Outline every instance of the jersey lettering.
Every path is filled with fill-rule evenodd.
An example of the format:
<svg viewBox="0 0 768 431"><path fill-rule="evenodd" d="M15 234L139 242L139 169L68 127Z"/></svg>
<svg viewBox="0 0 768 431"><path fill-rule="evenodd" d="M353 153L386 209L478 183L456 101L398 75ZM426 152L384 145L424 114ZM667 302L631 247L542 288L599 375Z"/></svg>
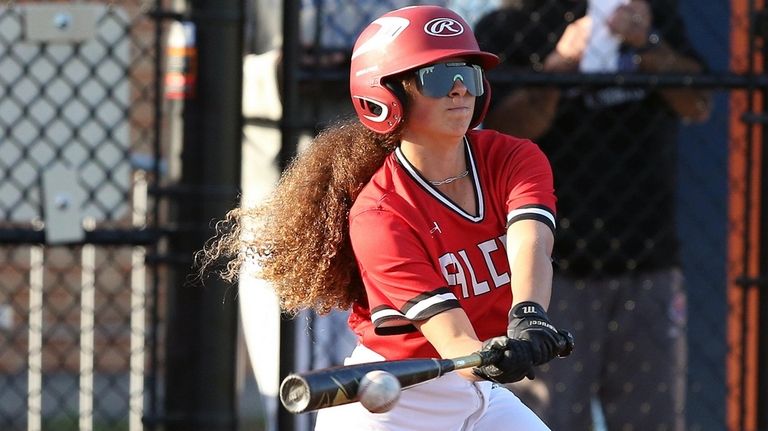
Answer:
<svg viewBox="0 0 768 431"><path fill-rule="evenodd" d="M461 286L462 290L462 294L464 298L468 298L468 288L464 271L462 266L458 262L454 254L452 253L446 253L440 257L440 267L446 281L449 286Z"/></svg>
<svg viewBox="0 0 768 431"><path fill-rule="evenodd" d="M459 254L462 258L468 269L471 277L473 290L474 295L477 296L490 291L487 281L478 282L474 269L465 251L461 250Z"/></svg>
<svg viewBox="0 0 768 431"><path fill-rule="evenodd" d="M495 289L510 283L510 274L506 271L498 271L492 257L494 253L502 253L498 246L497 241L501 241L504 246L504 254L506 249L505 239L507 235L503 236L485 241L477 245L482 261L473 262L466 250L460 250L456 253L449 252L441 256L439 260L442 273L449 286L461 286L462 298L468 298L470 295L467 277L467 272L472 285L472 296L478 296L491 291L489 280L479 280L477 274L486 272L475 271L476 265L485 265L481 267L486 269ZM461 257L461 264L457 258L456 254Z"/></svg>
<svg viewBox="0 0 768 431"><path fill-rule="evenodd" d="M490 254L499 249L495 241L497 240L492 239L478 245L483 254L483 257L488 268L495 286L498 287L506 284L510 282L510 275L506 272L498 274Z"/></svg>

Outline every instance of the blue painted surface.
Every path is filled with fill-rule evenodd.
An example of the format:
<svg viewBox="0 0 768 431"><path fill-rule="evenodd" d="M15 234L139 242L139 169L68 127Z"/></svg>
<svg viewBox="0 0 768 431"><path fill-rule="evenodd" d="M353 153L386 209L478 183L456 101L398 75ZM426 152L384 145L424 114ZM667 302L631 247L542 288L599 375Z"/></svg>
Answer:
<svg viewBox="0 0 768 431"><path fill-rule="evenodd" d="M683 264L688 288L689 322L689 379L687 412L688 430L725 430L725 417L726 291L726 269L728 182L727 172L728 156L728 92L715 92L715 104L710 120L704 124L683 127L680 139L679 202L679 231L683 246ZM704 2L693 0L680 0L680 7L691 41L708 63L711 70L717 72L727 72L729 62L730 2Z"/></svg>

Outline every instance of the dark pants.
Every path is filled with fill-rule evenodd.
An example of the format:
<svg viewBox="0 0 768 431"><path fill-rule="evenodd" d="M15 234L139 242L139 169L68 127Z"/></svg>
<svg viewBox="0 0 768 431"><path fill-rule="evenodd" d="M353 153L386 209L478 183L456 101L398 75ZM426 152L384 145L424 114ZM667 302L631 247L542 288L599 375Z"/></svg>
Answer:
<svg viewBox="0 0 768 431"><path fill-rule="evenodd" d="M537 368L535 381L524 380L509 387L555 431L586 431L594 428L590 403L593 398L600 402L608 431L684 431L684 417L686 358L686 301L681 273L677 268L596 280L574 280L558 275L554 279L552 299L548 313L555 326L571 331L575 339L575 351L568 358L556 360Z"/></svg>

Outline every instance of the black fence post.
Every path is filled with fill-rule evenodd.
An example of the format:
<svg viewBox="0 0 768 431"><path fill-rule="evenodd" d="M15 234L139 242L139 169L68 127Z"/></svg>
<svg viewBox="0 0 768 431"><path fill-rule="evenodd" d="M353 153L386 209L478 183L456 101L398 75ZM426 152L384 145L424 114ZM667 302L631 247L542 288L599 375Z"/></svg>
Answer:
<svg viewBox="0 0 768 431"><path fill-rule="evenodd" d="M757 345L756 360L757 386L755 419L758 430L768 430L768 371L764 365L768 359L768 223L765 219L768 215L768 184L768 137L766 133L768 126L768 109L765 102L768 95L768 91L765 86L758 86L757 92L762 100L762 104L756 106L758 118L760 118L761 138L755 145L760 145L760 160L751 161L757 179L755 187L759 188L757 195L763 197L754 204L758 205L756 218L758 237L755 242L752 252L758 255L757 274L750 282L752 288L757 290L759 301L757 316ZM752 48L755 52L759 49L762 56L762 64L752 66L751 70L756 74L765 73L768 67L768 48L765 43L768 38L768 10L764 9L751 10ZM751 9L756 7L755 3L751 2Z"/></svg>
<svg viewBox="0 0 768 431"><path fill-rule="evenodd" d="M281 126L281 147L278 157L281 170L285 169L295 155L297 150L300 123L298 109L298 79L300 50L299 33L299 1L283 1L283 36L281 78L282 83L281 94L283 108ZM280 357L279 373L280 381L296 369L296 322L287 316L283 316L280 323ZM292 414L279 404L277 415L277 429L281 431L296 431L297 423Z"/></svg>
<svg viewBox="0 0 768 431"><path fill-rule="evenodd" d="M202 283L195 277L192 257L214 233L212 225L237 203L240 180L242 118L241 104L243 47L243 0L187 0L187 18L195 24L197 59L197 78L193 95L184 101L183 116L183 144L180 156L178 183L169 190L171 218L174 228L168 242L171 273L168 285L167 308L165 387L163 429L170 431L233 431L237 429L237 418L235 384L235 368L238 306L236 288L213 277L205 278Z"/></svg>
<svg viewBox="0 0 768 431"><path fill-rule="evenodd" d="M761 160L757 162L761 174L758 185L760 200L758 214L759 232L757 242L757 251L759 258L757 286L759 290L759 305L758 344L757 360L758 366L757 425L759 430L768 430L768 370L765 365L768 361L768 144L768 121L764 121L761 128L762 138L760 144ZM760 14L762 16L760 30L763 63L762 68L763 74L768 68L768 30L768 10L763 9ZM766 107L766 101L768 97L768 91L764 85L761 89L763 119L768 117L768 107Z"/></svg>
<svg viewBox="0 0 768 431"><path fill-rule="evenodd" d="M756 284L760 290L759 325L757 364L763 364L758 366L758 392L757 421L759 430L768 430L768 370L765 365L768 361L768 224L766 220L768 216L768 175L768 150L766 132L764 124L762 144L761 171L760 185L761 193L760 224L758 245L760 258L759 271L759 277Z"/></svg>

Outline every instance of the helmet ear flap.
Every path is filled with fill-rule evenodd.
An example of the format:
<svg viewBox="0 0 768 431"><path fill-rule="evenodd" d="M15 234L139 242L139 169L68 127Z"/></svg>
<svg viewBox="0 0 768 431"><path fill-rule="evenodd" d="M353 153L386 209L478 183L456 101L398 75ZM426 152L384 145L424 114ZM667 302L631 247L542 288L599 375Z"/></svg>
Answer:
<svg viewBox="0 0 768 431"><path fill-rule="evenodd" d="M360 95L354 95L362 93L353 85L351 87L353 106L361 122L371 130L377 133L384 134L392 132L402 121L404 114L404 108L403 103L398 95L398 91L396 86L391 88L383 81L377 86L365 87L366 96Z"/></svg>
<svg viewBox="0 0 768 431"><path fill-rule="evenodd" d="M386 88L392 92L392 93L403 108L403 116L407 115L407 111L409 107L409 97L405 88L401 80L397 79L388 79L383 82L383 84Z"/></svg>

